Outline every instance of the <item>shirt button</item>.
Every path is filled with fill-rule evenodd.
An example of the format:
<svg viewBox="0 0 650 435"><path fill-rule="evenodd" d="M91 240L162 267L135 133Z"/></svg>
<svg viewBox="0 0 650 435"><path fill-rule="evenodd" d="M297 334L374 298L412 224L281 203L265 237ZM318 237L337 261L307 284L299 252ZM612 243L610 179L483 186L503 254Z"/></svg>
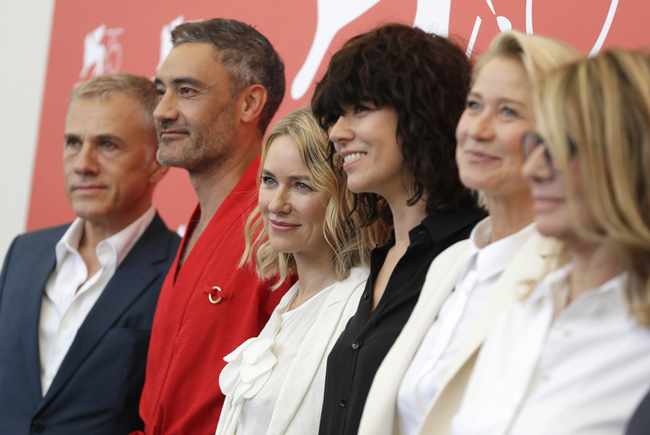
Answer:
<svg viewBox="0 0 650 435"><path fill-rule="evenodd" d="M345 407L347 405L347 401L345 399L341 399L340 404L341 407Z"/></svg>
<svg viewBox="0 0 650 435"><path fill-rule="evenodd" d="M34 420L31 425L31 426L30 430L36 433L42 433L45 429L45 425L43 421L41 420Z"/></svg>
<svg viewBox="0 0 650 435"><path fill-rule="evenodd" d="M66 329L70 327L70 324L68 320L64 320L61 325L63 329Z"/></svg>
<svg viewBox="0 0 650 435"><path fill-rule="evenodd" d="M359 342L355 341L356 342L353 342L351 346L353 350L357 350L360 346Z"/></svg>
<svg viewBox="0 0 650 435"><path fill-rule="evenodd" d="M55 376L56 375L52 372L48 373L47 376L48 380L53 380Z"/></svg>

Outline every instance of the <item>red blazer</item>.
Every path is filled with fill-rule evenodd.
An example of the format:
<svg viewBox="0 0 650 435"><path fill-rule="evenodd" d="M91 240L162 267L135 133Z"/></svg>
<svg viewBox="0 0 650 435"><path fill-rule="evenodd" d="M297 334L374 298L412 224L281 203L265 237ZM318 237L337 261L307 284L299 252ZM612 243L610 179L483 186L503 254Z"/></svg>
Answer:
<svg viewBox="0 0 650 435"><path fill-rule="evenodd" d="M220 373L225 364L223 358L250 337L257 336L288 287L284 286L273 292L269 291L270 281L260 283L253 268L240 269L238 265L244 250L244 221L257 204L256 177L260 159L256 159L217 211L177 274L179 256L187 240L187 234L182 240L180 249L163 285L155 315L148 356L145 384L140 404L140 414L145 423L145 434L150 435L214 435L224 398L218 383ZM200 211L198 205L189 222L198 220Z"/></svg>

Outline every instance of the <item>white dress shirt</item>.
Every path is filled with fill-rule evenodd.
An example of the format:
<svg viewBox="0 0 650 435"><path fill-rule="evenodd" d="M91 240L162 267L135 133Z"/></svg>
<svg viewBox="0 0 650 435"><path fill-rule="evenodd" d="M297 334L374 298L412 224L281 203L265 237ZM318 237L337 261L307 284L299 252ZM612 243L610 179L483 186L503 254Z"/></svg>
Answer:
<svg viewBox="0 0 650 435"><path fill-rule="evenodd" d="M550 274L542 280L528 299L509 308L501 316L481 350L460 408L452 422L452 435L484 434L553 435L573 434L596 435L622 434L634 409L650 386L650 330L639 326L629 314L625 300L626 274L619 275L597 288L581 294L568 305L570 264Z"/></svg>
<svg viewBox="0 0 650 435"><path fill-rule="evenodd" d="M88 270L84 261L78 251L79 244L84 230L84 221L78 218L73 222L56 246L56 266L46 284L42 300L39 325L39 347L42 394L45 396L79 329L90 311L119 266L130 250L152 221L155 215L155 210L152 205L142 216L118 233L100 242L95 251L102 268L89 278Z"/></svg>
<svg viewBox="0 0 650 435"><path fill-rule="evenodd" d="M516 254L535 232L535 225L531 224L518 232L503 239L490 243L492 226L491 218L488 217L477 225L471 233L467 259L466 263L454 290L441 307L439 315L432 323L403 378L398 392L397 403L397 417L399 433L406 435L417 434L421 422L431 402L435 396L452 361L467 331L477 316L503 272L508 266Z"/></svg>

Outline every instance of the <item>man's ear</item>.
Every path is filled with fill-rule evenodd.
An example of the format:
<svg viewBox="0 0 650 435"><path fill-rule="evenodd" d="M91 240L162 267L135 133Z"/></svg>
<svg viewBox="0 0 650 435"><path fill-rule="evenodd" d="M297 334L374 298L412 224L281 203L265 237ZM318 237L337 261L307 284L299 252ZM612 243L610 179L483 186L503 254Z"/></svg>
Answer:
<svg viewBox="0 0 650 435"><path fill-rule="evenodd" d="M254 121L258 118L266 103L267 99L267 93L265 88L257 83L244 89L240 95L242 104L241 105L241 118L242 122L247 123Z"/></svg>
<svg viewBox="0 0 650 435"><path fill-rule="evenodd" d="M159 163L154 154L154 158L151 161L149 165L149 181L152 185L156 183L162 179L169 169L169 166L164 166Z"/></svg>

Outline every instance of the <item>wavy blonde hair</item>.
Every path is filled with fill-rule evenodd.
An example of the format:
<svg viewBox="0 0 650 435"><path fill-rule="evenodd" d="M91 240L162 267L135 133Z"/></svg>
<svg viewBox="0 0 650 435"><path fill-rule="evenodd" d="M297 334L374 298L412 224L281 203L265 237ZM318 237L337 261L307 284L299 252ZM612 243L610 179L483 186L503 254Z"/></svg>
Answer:
<svg viewBox="0 0 650 435"><path fill-rule="evenodd" d="M353 206L353 196L347 187L345 178L336 175L341 173L342 160L338 154L331 157L334 161L330 162L327 134L321 129L309 108L304 108L293 112L282 119L272 128L263 145L258 182L259 186L265 161L272 143L280 136L288 136L297 147L302 161L307 169L312 187L319 193L326 209L323 231L323 235L333 251L331 261L333 269L338 280L347 278L353 266L362 265L368 267L369 253L376 244L377 236L375 226L362 227L357 213L351 213ZM246 245L240 266L254 262L259 276L264 279L280 276L273 288L277 288L289 275L296 273L296 264L292 253L279 253L271 247L263 223L259 207L256 207L247 220L245 227L245 235Z"/></svg>
<svg viewBox="0 0 650 435"><path fill-rule="evenodd" d="M573 46L562 41L549 37L538 35L530 35L515 31L509 31L498 34L491 42L488 50L481 55L473 69L471 87L473 87L476 80L485 65L493 59L501 57L517 61L522 65L532 85L536 85L545 75L561 66L575 61L583 57ZM484 207L488 206L484 192L478 191L478 204Z"/></svg>
<svg viewBox="0 0 650 435"><path fill-rule="evenodd" d="M587 222L579 220L576 208L573 177L563 177L569 206L580 238L600 246L599 253L618 252L631 277L626 294L631 311L641 325L650 326L650 59L647 53L610 49L592 59L586 59L564 68L549 76L534 92L534 107L540 133L547 139L549 149L561 174L569 174L574 149L581 175L581 199L590 218Z"/></svg>

